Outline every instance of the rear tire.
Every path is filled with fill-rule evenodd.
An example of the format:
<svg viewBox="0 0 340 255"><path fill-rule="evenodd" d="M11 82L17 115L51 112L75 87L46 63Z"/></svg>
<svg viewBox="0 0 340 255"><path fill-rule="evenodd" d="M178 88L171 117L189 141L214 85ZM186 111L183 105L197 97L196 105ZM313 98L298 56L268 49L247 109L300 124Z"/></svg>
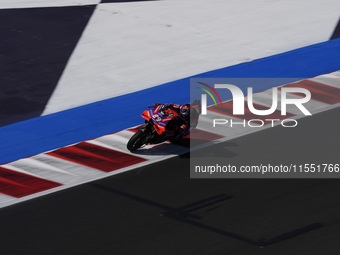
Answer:
<svg viewBox="0 0 340 255"><path fill-rule="evenodd" d="M130 151L134 151L141 147L142 146L147 142L147 132L146 134L145 130L140 129L131 137L127 144L127 149Z"/></svg>

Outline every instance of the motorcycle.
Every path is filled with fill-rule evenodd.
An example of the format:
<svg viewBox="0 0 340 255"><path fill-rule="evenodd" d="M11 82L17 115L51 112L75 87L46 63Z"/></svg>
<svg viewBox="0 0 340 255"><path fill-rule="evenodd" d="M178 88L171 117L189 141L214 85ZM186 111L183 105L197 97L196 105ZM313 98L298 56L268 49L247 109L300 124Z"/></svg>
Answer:
<svg viewBox="0 0 340 255"><path fill-rule="evenodd" d="M169 109L164 109L163 105L158 105L157 107L149 106L149 110L145 110L141 115L145 120L145 125L140 128L130 139L127 144L127 149L130 151L134 151L138 149L147 144L156 144L164 142L164 141L174 139L178 134L172 129L168 127L173 125L171 124L167 126L168 123L179 115L175 110Z"/></svg>

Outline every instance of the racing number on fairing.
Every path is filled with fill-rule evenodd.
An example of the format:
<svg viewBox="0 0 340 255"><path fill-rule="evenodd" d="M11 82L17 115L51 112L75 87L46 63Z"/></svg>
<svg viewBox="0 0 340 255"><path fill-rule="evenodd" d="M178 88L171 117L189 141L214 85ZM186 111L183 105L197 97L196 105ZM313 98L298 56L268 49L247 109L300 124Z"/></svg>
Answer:
<svg viewBox="0 0 340 255"><path fill-rule="evenodd" d="M158 122L162 120L161 119L158 114L154 114L156 115L152 115L152 116L155 120L156 121Z"/></svg>

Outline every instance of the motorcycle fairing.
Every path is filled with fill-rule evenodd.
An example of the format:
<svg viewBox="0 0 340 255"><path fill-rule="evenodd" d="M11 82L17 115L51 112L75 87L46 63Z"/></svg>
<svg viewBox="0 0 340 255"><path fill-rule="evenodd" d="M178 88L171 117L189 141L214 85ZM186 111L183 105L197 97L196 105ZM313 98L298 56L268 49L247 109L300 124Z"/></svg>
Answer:
<svg viewBox="0 0 340 255"><path fill-rule="evenodd" d="M152 120L155 130L160 136L165 130L165 128L168 122L173 119L173 118L178 116L178 114L175 110L167 109L163 110L160 104L157 108L146 110L141 114L142 117L148 121Z"/></svg>

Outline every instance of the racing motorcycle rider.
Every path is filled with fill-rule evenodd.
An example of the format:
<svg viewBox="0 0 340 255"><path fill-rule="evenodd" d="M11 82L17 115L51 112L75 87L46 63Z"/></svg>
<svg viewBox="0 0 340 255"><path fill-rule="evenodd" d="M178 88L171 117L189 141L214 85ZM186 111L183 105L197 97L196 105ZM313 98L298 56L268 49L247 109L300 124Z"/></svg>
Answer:
<svg viewBox="0 0 340 255"><path fill-rule="evenodd" d="M170 103L164 104L155 103L153 106L155 108L159 107L159 113L166 117L172 118L173 119L167 123L166 129L169 133L173 133L174 138L170 140L176 141L188 135L192 129L194 129L197 125L200 112L200 101L195 100L192 105L188 103L182 104L184 105Z"/></svg>

